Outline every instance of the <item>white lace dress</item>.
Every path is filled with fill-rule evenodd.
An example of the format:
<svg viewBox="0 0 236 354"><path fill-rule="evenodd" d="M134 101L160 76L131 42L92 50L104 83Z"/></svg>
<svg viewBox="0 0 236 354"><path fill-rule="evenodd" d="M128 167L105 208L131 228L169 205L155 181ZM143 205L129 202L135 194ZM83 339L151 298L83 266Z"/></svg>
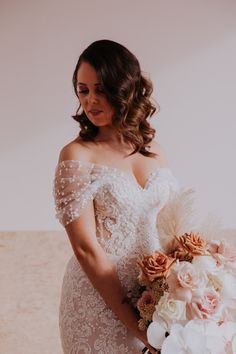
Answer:
<svg viewBox="0 0 236 354"><path fill-rule="evenodd" d="M157 227L157 215L160 210L168 201L172 191L179 191L179 184L169 168L160 167L155 169L149 176L144 188L140 186L132 173L122 171L118 168L74 160L68 160L57 163L53 191L55 200L56 215L63 227L80 216L89 201L93 200L95 212L98 239L110 259L115 263L120 280L127 291L135 288L138 271L136 263L140 255L152 252L160 248ZM63 350L65 354L87 354L91 353L108 354L140 354L144 346L142 342L133 336L106 305L99 293L95 290L74 255L67 264L62 287L59 317L59 323Z"/></svg>

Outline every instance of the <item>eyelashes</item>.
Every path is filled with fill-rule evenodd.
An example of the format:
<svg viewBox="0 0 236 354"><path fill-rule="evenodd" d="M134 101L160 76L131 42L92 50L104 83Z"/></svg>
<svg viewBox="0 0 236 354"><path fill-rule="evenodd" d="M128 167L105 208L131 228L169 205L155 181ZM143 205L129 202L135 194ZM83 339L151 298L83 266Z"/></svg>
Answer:
<svg viewBox="0 0 236 354"><path fill-rule="evenodd" d="M78 93L82 94L86 94L90 91L88 90L81 90L79 91L78 92ZM99 94L103 94L106 92L104 90L100 89L99 89L95 92L98 92Z"/></svg>

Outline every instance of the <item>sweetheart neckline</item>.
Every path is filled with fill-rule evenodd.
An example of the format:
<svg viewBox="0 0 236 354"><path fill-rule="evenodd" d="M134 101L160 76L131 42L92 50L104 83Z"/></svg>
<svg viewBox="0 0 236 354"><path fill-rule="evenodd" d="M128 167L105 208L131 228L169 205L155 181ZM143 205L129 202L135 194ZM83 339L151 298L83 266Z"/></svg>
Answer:
<svg viewBox="0 0 236 354"><path fill-rule="evenodd" d="M119 172L121 174L130 176L134 181L139 188L140 190L144 191L147 189L150 180L153 175L161 170L166 170L170 172L171 171L169 167L164 167L160 166L151 171L145 181L144 186L141 186L137 180L137 179L133 173L132 172L123 170L118 168L114 166L107 165L85 161L80 160L76 159L71 159L67 160L63 160L59 162L58 161L58 166L64 162L77 162L82 165L88 165L108 169Z"/></svg>

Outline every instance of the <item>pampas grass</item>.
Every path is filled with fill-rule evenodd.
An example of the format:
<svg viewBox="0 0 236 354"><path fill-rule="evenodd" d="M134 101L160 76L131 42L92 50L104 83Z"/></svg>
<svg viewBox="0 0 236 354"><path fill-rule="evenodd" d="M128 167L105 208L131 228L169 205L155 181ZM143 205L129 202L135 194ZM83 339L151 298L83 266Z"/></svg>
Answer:
<svg viewBox="0 0 236 354"><path fill-rule="evenodd" d="M157 229L162 248L167 253L174 249L177 244L176 237L180 237L185 233L189 233L191 232L200 234L206 241L217 239L222 239L221 219L211 213L206 216L203 221L198 224L196 220L197 214L194 204L194 196L195 190L191 188L186 189L182 189L178 192L174 191L171 192L169 199L165 206L161 209L157 217Z"/></svg>

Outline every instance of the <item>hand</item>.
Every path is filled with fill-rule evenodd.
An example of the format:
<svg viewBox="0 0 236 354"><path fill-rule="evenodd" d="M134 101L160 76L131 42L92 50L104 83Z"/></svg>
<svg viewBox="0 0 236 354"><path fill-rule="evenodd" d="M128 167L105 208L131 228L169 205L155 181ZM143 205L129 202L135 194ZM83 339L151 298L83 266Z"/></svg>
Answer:
<svg viewBox="0 0 236 354"><path fill-rule="evenodd" d="M140 334L139 339L143 342L145 346L148 350L149 351L144 353L157 354L157 350L150 345L147 340L147 336L145 331L144 333L142 330L141 336Z"/></svg>
<svg viewBox="0 0 236 354"><path fill-rule="evenodd" d="M153 348L150 346L146 347L145 347L142 352L144 354L157 354L157 350Z"/></svg>

